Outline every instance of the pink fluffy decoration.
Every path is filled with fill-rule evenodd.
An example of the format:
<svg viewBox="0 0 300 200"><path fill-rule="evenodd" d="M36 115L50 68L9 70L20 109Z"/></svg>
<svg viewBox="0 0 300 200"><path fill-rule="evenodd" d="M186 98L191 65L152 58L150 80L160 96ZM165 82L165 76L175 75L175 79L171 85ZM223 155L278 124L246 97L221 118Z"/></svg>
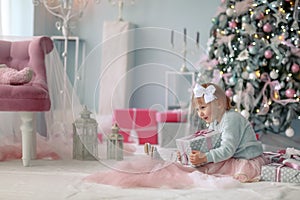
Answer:
<svg viewBox="0 0 300 200"><path fill-rule="evenodd" d="M218 177L205 174L196 170L196 168L186 167L178 163L161 160L153 159L148 156L142 156L134 160L126 161L122 161L113 166L110 170L100 172L87 176L84 180L91 183L103 184L116 186L124 188L144 187L157 188L166 188L181 189L195 187L208 188L212 189L216 188L220 188L222 189L242 186L240 182L228 176Z"/></svg>

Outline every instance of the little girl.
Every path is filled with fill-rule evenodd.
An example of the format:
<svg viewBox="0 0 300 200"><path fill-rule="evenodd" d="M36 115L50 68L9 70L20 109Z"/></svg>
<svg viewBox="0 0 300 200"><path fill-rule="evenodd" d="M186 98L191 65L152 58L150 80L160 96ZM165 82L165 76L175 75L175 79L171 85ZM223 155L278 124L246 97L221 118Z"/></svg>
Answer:
<svg viewBox="0 0 300 200"><path fill-rule="evenodd" d="M235 187L242 182L250 182L259 180L262 165L267 164L262 154L263 150L260 142L256 140L255 134L249 122L242 116L238 113L230 110L230 101L226 96L223 90L213 83L196 85L193 91L194 92L193 103L198 113L199 117L209 123L211 129L221 132L221 146L206 153L194 150L189 157L192 164L199 167L195 167L186 166L174 161L167 161L160 159L152 159L147 156L134 159L126 160L120 162L110 170L96 173L85 178L85 181L124 187L160 187L183 188L196 186L204 188L227 187ZM178 160L180 160L180 153L177 153Z"/></svg>
<svg viewBox="0 0 300 200"><path fill-rule="evenodd" d="M210 125L209 129L212 129L220 132L222 141L220 147L213 149L206 153L195 150L193 150L189 157L192 164L196 166L202 165L197 169L200 171L207 174L222 175L229 175L242 182L250 182L259 180L262 165L266 164L266 161L263 156L262 144L257 140L253 129L248 121L240 114L230 109L230 99L226 96L224 91L218 86L212 83L200 85L198 83L193 90L193 104L200 118ZM181 160L179 151L177 154L179 160Z"/></svg>

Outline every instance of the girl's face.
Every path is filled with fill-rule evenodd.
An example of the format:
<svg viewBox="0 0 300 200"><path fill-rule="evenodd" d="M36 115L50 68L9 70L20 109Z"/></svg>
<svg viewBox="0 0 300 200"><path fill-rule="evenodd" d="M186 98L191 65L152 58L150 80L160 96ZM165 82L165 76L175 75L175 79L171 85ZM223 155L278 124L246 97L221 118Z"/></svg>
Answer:
<svg viewBox="0 0 300 200"><path fill-rule="evenodd" d="M203 98L197 98L196 101L196 109L198 116L202 119L207 123L212 123L216 118L217 120L218 112L218 111L216 103L215 102L217 101L214 101L207 103L204 102Z"/></svg>

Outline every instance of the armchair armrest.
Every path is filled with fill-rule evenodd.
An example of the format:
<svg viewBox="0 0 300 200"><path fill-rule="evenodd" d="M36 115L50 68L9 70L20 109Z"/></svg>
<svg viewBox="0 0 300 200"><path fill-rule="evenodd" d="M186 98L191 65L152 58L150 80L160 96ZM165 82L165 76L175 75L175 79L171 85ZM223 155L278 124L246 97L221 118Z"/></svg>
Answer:
<svg viewBox="0 0 300 200"><path fill-rule="evenodd" d="M32 68L35 74L33 79L31 83L34 85L39 85L45 89L47 88L46 68L45 61L45 56L52 51L53 47L53 42L50 37L43 36L42 37L38 37L33 39L30 43L28 48L29 60L28 66Z"/></svg>

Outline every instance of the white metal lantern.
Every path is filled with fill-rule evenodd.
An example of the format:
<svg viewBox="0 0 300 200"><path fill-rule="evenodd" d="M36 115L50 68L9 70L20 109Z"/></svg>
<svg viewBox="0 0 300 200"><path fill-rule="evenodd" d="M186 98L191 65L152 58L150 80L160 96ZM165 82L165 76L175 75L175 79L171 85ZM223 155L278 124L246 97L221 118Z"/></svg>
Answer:
<svg viewBox="0 0 300 200"><path fill-rule="evenodd" d="M81 117L75 120L73 124L73 159L82 160L95 160L98 156L98 146L97 129L98 125L96 120L90 117L91 112L87 110L87 109L86 105L83 110L80 114Z"/></svg>
<svg viewBox="0 0 300 200"><path fill-rule="evenodd" d="M107 147L107 159L122 160L123 160L123 136L119 134L119 128L117 124L115 123L112 128L112 133L108 136Z"/></svg>

